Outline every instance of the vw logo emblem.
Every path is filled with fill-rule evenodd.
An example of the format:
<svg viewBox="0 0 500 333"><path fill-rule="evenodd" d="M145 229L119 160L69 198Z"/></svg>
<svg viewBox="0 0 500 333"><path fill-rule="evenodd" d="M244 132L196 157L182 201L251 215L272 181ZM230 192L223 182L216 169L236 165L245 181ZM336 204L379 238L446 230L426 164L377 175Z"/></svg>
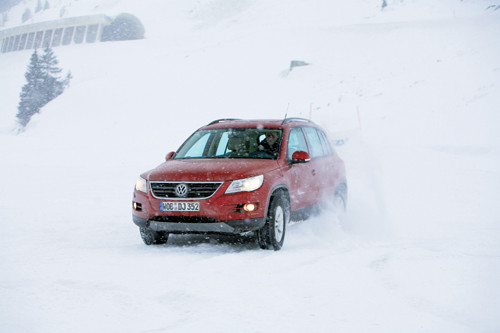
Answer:
<svg viewBox="0 0 500 333"><path fill-rule="evenodd" d="M189 190L189 188L187 184L178 184L175 188L175 192L178 197L187 197Z"/></svg>

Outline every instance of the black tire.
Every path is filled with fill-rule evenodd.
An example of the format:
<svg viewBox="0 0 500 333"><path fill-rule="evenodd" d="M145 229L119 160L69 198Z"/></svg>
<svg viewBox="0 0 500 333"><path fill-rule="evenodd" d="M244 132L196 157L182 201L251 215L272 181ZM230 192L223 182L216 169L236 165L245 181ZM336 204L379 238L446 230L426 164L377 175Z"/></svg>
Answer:
<svg viewBox="0 0 500 333"><path fill-rule="evenodd" d="M140 234L143 241L146 245L159 244L164 244L167 242L169 234L165 232L158 232L153 230L149 228L141 227L140 230Z"/></svg>
<svg viewBox="0 0 500 333"><path fill-rule="evenodd" d="M336 194L334 197L333 204L334 211L340 213L345 213L347 208L347 205L346 200L343 195Z"/></svg>
<svg viewBox="0 0 500 333"><path fill-rule="evenodd" d="M288 200L281 194L272 197L268 212L266 223L263 228L257 231L257 240L261 248L264 249L280 250L283 245L285 237L286 226L290 218L290 206Z"/></svg>
<svg viewBox="0 0 500 333"><path fill-rule="evenodd" d="M342 183L337 187L335 191L333 204L335 209L340 212L345 213L347 208L347 185L346 183Z"/></svg>
<svg viewBox="0 0 500 333"><path fill-rule="evenodd" d="M345 231L349 231L352 227L346 215L347 209L347 189L346 187L341 191L336 191L333 201L333 210L341 227Z"/></svg>

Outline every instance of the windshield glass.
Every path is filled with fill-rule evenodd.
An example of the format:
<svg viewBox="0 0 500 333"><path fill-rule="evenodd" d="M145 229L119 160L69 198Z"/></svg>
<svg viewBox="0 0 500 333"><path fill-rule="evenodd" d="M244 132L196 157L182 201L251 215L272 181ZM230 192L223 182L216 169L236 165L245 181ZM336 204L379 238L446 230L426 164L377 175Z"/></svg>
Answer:
<svg viewBox="0 0 500 333"><path fill-rule="evenodd" d="M196 132L189 138L184 143L177 152L174 159L198 158L245 158L268 159L278 159L281 146L282 130L278 129L236 128L219 129L201 130Z"/></svg>

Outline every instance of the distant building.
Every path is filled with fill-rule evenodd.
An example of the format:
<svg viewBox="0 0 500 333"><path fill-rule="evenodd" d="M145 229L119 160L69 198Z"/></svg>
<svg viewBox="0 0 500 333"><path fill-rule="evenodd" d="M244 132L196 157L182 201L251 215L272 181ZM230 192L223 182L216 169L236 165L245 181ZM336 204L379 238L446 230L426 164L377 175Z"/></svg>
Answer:
<svg viewBox="0 0 500 333"><path fill-rule="evenodd" d="M105 15L96 15L67 18L31 24L0 30L1 53L41 48L63 46L73 44L92 43L96 42L140 39L144 38L144 27L138 18L130 14L123 13L114 18L111 18Z"/></svg>

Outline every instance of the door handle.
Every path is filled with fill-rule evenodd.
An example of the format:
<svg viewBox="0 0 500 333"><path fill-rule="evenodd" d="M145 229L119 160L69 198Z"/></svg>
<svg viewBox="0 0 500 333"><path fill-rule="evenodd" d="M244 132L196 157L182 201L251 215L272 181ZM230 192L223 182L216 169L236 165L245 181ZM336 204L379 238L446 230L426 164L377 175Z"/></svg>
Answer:
<svg viewBox="0 0 500 333"><path fill-rule="evenodd" d="M312 175L315 176L316 174L316 172L314 168L312 171Z"/></svg>

